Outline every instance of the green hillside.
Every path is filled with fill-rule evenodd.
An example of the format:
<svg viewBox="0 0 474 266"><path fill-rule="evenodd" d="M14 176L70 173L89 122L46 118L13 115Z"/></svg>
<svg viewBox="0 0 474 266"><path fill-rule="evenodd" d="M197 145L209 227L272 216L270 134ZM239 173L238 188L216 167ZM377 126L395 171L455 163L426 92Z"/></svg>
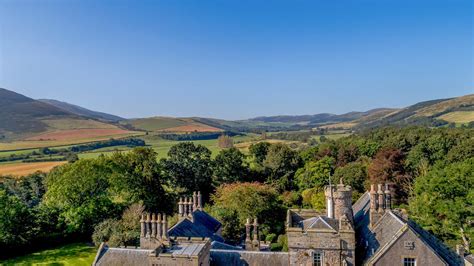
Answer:
<svg viewBox="0 0 474 266"><path fill-rule="evenodd" d="M48 129L48 125L41 120L43 119L55 117L64 119L65 118L76 118L77 116L54 106L35 100L14 92L1 88L0 89L0 138L6 139L30 133L36 133L45 131Z"/></svg>
<svg viewBox="0 0 474 266"><path fill-rule="evenodd" d="M87 109L79 106L64 102L56 100L50 99L40 99L37 101L40 101L57 107L68 112L78 115L92 118L105 121L115 122L119 121L124 120L124 118L117 116L101 112L99 112Z"/></svg>
<svg viewBox="0 0 474 266"><path fill-rule="evenodd" d="M140 130L151 131L155 131L162 130L175 127L187 125L189 123L186 121L178 118L166 117L152 117L148 118L130 119L121 123L125 125L130 125L135 128Z"/></svg>
<svg viewBox="0 0 474 266"><path fill-rule="evenodd" d="M48 103L36 100L6 89L0 88L0 141L3 142L17 140L21 140L35 136L51 132L66 131L74 138L74 130L79 129L87 135L86 130L101 130L105 132L101 133L95 133L106 135L110 134L127 133L125 132L115 132L120 130L115 123L111 123L101 120L100 121L94 116L89 117L77 114Z"/></svg>

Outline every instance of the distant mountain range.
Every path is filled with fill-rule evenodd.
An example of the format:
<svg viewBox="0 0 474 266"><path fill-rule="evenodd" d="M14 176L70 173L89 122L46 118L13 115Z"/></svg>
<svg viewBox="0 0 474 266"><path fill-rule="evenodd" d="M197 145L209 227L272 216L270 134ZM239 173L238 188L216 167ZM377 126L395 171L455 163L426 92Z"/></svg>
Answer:
<svg viewBox="0 0 474 266"><path fill-rule="evenodd" d="M192 117L186 118L158 117L134 119L129 120L110 114L95 111L61 101L48 99L35 100L15 92L0 88L0 140L21 139L38 133L81 128L119 128L131 130L166 132L208 132L230 131L249 132L294 130L309 129L317 127L331 129L349 129L353 130L378 127L389 125L413 125L440 126L449 123L455 123L460 124L474 121L474 94L453 98L432 100L418 103L402 109L380 108L362 112L351 112L339 115L335 114L325 113L310 115L289 115L258 117L250 119L233 121L213 118Z"/></svg>

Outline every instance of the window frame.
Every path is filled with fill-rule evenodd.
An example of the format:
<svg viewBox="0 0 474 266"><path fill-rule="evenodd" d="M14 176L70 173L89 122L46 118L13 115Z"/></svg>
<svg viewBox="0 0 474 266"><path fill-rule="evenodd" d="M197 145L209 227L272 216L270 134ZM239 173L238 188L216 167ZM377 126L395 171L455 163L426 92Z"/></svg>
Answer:
<svg viewBox="0 0 474 266"><path fill-rule="evenodd" d="M315 255L318 254L319 256L319 262L321 266L325 265L324 264L324 252L320 250L313 250L312 253L312 264L313 266L317 266L316 261Z"/></svg>
<svg viewBox="0 0 474 266"><path fill-rule="evenodd" d="M403 257L402 260L402 265L405 266L417 266L417 261L416 257ZM410 262L407 262L407 260L410 260ZM410 263L411 264L406 264L406 263Z"/></svg>

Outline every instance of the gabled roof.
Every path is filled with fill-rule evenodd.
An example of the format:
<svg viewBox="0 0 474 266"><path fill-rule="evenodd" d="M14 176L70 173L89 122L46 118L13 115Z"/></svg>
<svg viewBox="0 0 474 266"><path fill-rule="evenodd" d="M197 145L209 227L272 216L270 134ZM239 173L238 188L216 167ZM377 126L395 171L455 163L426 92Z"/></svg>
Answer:
<svg viewBox="0 0 474 266"><path fill-rule="evenodd" d="M326 229L333 230L337 232L338 230L338 222L336 219L332 219L325 216L319 216L307 219L300 222L300 226L305 230L310 229Z"/></svg>
<svg viewBox="0 0 474 266"><path fill-rule="evenodd" d="M206 237L211 238L211 240L223 241L222 237L216 234L221 226L221 223L207 213L203 211L197 210L192 213L193 217L192 220L188 218L184 218L175 225L168 230L169 235L172 237Z"/></svg>
<svg viewBox="0 0 474 266"><path fill-rule="evenodd" d="M357 245L357 253L361 255L358 258L359 263L368 261L383 254L407 230L413 231L433 252L450 265L460 265L461 258L430 233L424 230L413 221L404 219L392 210L387 210L377 223L371 230L369 227L370 196L367 191L353 206L354 220L356 229Z"/></svg>

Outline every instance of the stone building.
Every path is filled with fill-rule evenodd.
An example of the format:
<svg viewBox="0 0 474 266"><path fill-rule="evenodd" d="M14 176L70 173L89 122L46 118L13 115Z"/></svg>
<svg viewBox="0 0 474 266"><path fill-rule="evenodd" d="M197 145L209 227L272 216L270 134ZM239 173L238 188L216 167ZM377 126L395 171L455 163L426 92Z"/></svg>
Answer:
<svg viewBox="0 0 474 266"><path fill-rule="evenodd" d="M335 186L329 186L325 189L325 193L327 205L327 211L326 215L319 215L315 213L296 210L289 210L287 216L287 226L288 248L290 253L295 253L291 257L291 264L298 265L355 265L355 233L353 220L351 198L352 200L352 191L350 187L342 184Z"/></svg>
<svg viewBox="0 0 474 266"><path fill-rule="evenodd" d="M423 265L464 265L464 252L455 253L444 245L443 243L412 221L408 219L406 215L398 211L392 209L391 198L391 193L387 186L378 185L376 190L375 185L371 185L370 191L365 193L353 206L357 242L356 257L356 261L357 265L402 265L406 266Z"/></svg>
<svg viewBox="0 0 474 266"><path fill-rule="evenodd" d="M307 209L292 209L287 212L286 230L288 241L288 252L277 252L261 251L257 219L248 219L246 225L246 237L243 243L245 247L226 245L221 235L221 223L203 211L200 193L194 193L192 197L179 199L178 208L179 220L177 224L168 229L167 215L151 214L142 216L141 225L140 248L112 248L104 244L100 247L93 265L197 265L273 265L277 266L296 265L400 265L404 266L427 265L433 266L444 265L472 265L473 257L469 255L460 247L457 253L451 250L400 212L392 209L392 194L388 186L372 185L370 191L366 193L352 206L352 189L342 183L325 188L326 203L326 213L320 213Z"/></svg>

